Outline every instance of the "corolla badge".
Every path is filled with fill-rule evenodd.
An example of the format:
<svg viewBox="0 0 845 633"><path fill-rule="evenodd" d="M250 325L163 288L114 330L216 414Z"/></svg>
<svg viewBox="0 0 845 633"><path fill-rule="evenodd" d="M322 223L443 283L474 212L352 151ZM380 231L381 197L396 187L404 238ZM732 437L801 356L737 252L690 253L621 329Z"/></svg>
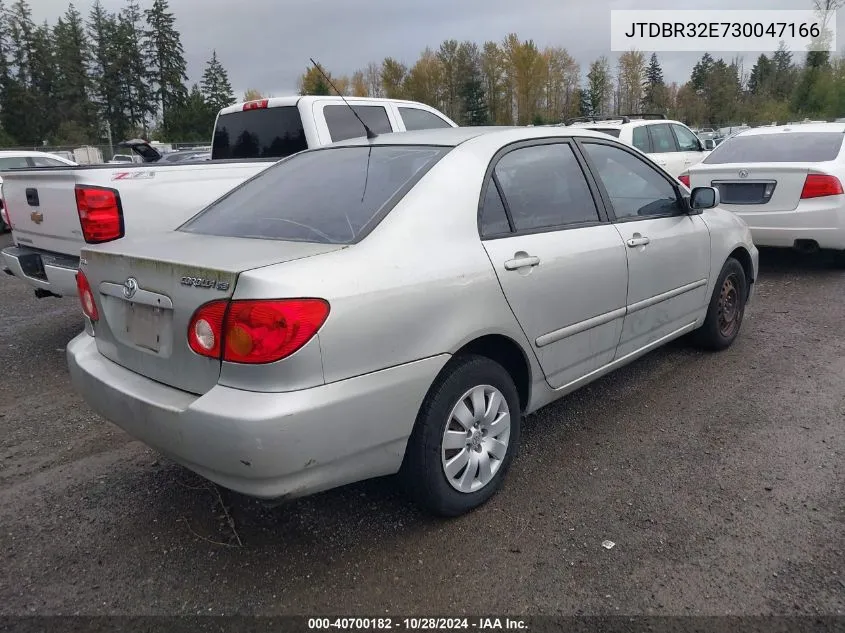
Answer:
<svg viewBox="0 0 845 633"><path fill-rule="evenodd" d="M749 176L749 172L745 169L741 169L738 173L739 178L745 179Z"/></svg>
<svg viewBox="0 0 845 633"><path fill-rule="evenodd" d="M229 282L219 281L212 279L189 277L181 277L181 284L183 285L206 289L214 289L222 291L227 291L230 285Z"/></svg>
<svg viewBox="0 0 845 633"><path fill-rule="evenodd" d="M136 279L130 276L123 284L123 294L125 298L130 299L135 295L138 289L138 283Z"/></svg>

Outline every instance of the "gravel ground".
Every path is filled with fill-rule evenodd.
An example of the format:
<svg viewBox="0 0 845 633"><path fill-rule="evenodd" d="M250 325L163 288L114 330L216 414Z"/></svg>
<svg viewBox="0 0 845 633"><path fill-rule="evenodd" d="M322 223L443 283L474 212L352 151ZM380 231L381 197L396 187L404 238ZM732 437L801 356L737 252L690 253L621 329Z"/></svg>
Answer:
<svg viewBox="0 0 845 633"><path fill-rule="evenodd" d="M845 614L845 272L831 269L822 258L763 252L761 277L738 342L723 354L704 354L675 343L531 416L525 424L522 450L501 492L481 510L452 521L435 520L418 512L388 479L362 483L274 508L214 487L158 455L90 412L70 386L63 347L83 327L75 299L37 299L12 277L0 278L0 614L417 614L653 614L670 615ZM609 551L600 545L607 538L617 544Z"/></svg>

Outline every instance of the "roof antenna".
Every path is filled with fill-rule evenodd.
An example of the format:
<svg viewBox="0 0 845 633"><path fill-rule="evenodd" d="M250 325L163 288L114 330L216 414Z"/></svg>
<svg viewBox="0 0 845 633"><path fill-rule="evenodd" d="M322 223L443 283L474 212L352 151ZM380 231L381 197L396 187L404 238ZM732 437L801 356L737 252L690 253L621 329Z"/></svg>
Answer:
<svg viewBox="0 0 845 633"><path fill-rule="evenodd" d="M313 58L309 58L311 62L329 84L341 98L346 106L352 111L353 115L357 118L364 128L366 132L366 138L371 140L377 137L377 136L364 122L348 102L341 92L337 89L328 76L317 62Z"/></svg>

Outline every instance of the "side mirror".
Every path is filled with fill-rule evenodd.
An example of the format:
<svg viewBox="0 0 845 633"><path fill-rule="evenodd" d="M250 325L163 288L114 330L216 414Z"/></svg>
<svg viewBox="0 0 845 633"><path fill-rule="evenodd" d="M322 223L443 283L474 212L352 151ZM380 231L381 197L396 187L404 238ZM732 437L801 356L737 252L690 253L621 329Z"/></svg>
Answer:
<svg viewBox="0 0 845 633"><path fill-rule="evenodd" d="M718 190L712 187L695 187L690 194L689 203L690 209L694 212L700 212L706 209L714 208L720 204L720 196Z"/></svg>

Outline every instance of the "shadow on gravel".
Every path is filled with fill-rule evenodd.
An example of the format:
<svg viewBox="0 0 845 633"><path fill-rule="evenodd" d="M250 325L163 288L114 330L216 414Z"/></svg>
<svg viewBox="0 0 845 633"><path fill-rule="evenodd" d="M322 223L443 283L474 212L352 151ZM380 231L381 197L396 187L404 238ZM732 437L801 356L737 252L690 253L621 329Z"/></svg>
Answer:
<svg viewBox="0 0 845 633"><path fill-rule="evenodd" d="M789 249L779 249L760 247L760 273L765 276L771 273L795 273L825 271L836 273L845 273L845 269L836 260L836 253L830 252L822 252L811 254L805 254Z"/></svg>

